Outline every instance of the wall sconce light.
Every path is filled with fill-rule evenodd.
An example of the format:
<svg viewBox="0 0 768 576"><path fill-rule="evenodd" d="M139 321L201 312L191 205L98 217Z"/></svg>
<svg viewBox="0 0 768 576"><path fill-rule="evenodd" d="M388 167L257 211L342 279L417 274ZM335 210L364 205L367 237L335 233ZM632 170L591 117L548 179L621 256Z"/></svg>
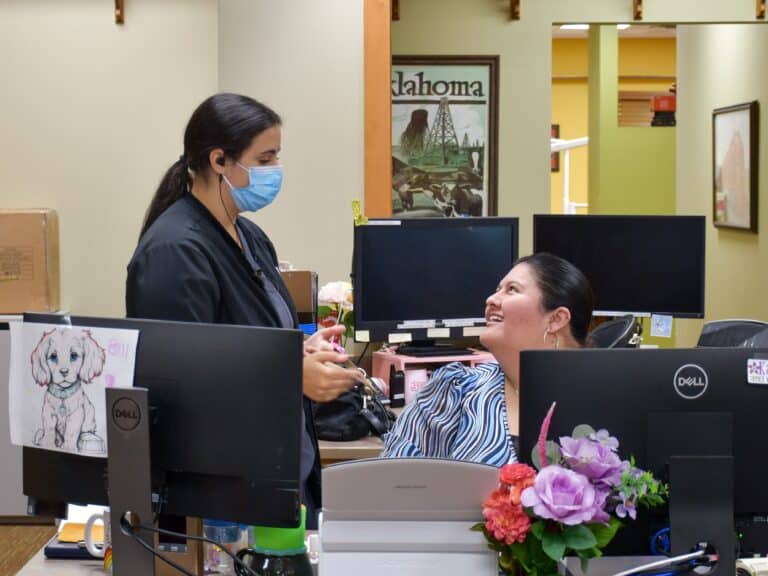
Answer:
<svg viewBox="0 0 768 576"><path fill-rule="evenodd" d="M763 20L766 18L766 0L756 0L756 18Z"/></svg>
<svg viewBox="0 0 768 576"><path fill-rule="evenodd" d="M521 0L510 0L510 20L520 20L520 4Z"/></svg>
<svg viewBox="0 0 768 576"><path fill-rule="evenodd" d="M119 25L124 24L124 0L115 0L115 23Z"/></svg>

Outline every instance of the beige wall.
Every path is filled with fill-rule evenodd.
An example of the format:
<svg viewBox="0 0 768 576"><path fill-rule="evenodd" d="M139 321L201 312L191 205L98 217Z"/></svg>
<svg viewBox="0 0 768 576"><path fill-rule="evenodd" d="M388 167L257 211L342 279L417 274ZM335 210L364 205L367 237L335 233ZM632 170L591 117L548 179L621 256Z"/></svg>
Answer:
<svg viewBox="0 0 768 576"><path fill-rule="evenodd" d="M500 55L499 84L498 179L498 214L520 216L520 254L529 253L532 247L532 214L549 212L549 138L551 83L551 20L534 14L537 2L524 2L525 20L517 23L510 22L505 11L509 6L494 0L420 0L413 2L400 2L400 21L392 22L392 49L394 54L454 54Z"/></svg>
<svg viewBox="0 0 768 576"><path fill-rule="evenodd" d="M126 25L114 25L113 3L102 0L6 0L0 3L0 76L3 80L0 102L0 207L49 207L58 210L60 218L62 306L81 314L123 316L125 268L135 246L143 214L162 173L182 152L181 133L192 107L217 88L217 4L209 0L131 0L126 3Z"/></svg>
<svg viewBox="0 0 768 576"><path fill-rule="evenodd" d="M768 320L768 300L765 295L768 284L768 162L768 75L763 56L768 53L768 25L720 25L716 26L686 26L678 28L677 209L680 214L706 214L707 221L706 319L753 318ZM745 102L758 99L760 107L759 145L760 149L758 234L715 228L712 223L712 109ZM702 322L689 321L678 325L678 345L695 344Z"/></svg>
<svg viewBox="0 0 768 576"><path fill-rule="evenodd" d="M276 2L245 0L225 0L220 3L219 81L221 90L245 93L274 107L284 119L281 160L285 166L284 187L275 203L255 215L254 220L263 227L275 244L281 259L318 271L321 283L349 279L352 245L352 199L363 199L363 0L328 0L321 2L302 0L283 0Z"/></svg>

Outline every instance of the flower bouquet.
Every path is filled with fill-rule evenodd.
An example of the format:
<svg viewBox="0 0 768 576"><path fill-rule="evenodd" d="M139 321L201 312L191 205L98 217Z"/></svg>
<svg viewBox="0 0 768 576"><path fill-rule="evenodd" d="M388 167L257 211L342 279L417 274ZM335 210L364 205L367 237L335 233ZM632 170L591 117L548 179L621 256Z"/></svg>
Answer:
<svg viewBox="0 0 768 576"><path fill-rule="evenodd" d="M318 294L318 326L325 328L340 324L345 325L344 341L341 345L346 345L347 338L354 336L353 286L348 282L338 281L328 283L322 286Z"/></svg>
<svg viewBox="0 0 768 576"><path fill-rule="evenodd" d="M471 529L483 532L491 549L500 553L498 566L506 574L514 574L519 570L534 576L557 575L559 562L566 554L575 554L581 559L582 569L586 572L589 559L601 556L601 551L612 539L626 518L635 519L638 506L653 507L662 504L668 493L667 486L655 479L651 473L637 468L633 458L623 461L617 453L619 442L605 430L596 431L587 425L578 426L570 437L561 437L558 443L545 441L555 404L544 419L533 460L539 471L525 464L507 464L500 469L500 485L484 502L483 513L485 520Z"/></svg>

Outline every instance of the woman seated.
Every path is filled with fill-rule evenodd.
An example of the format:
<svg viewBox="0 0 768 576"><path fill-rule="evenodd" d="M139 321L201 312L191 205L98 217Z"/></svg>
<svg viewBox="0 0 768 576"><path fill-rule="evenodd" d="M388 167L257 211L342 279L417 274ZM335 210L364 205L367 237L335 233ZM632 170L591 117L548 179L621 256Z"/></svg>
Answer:
<svg viewBox="0 0 768 576"><path fill-rule="evenodd" d="M593 294L588 281L578 268L558 257L544 252L520 258L486 302L485 315L487 326L479 339L499 362L483 364L471 368L460 363L453 363L436 370L429 381L403 411L391 432L385 436L382 457L430 457L458 459L500 466L517 460L516 445L519 421L519 354L521 350L578 348L585 345L593 307Z"/></svg>

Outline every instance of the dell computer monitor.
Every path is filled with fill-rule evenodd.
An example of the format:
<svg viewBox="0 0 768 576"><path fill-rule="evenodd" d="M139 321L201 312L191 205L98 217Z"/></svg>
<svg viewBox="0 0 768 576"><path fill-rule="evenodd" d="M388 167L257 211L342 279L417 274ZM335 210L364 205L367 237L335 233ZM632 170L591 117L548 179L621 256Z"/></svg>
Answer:
<svg viewBox="0 0 768 576"><path fill-rule="evenodd" d="M651 536L664 527L672 527L672 553L689 551L697 542L719 540L720 554L733 553L729 541L734 533L712 536L711 529L737 525L741 533L741 554L768 553L765 518L768 514L768 493L762 480L768 472L768 462L761 447L768 445L768 422L764 416L768 400L768 385L748 383L748 367L760 358L768 358L768 350L740 348L711 348L703 349L674 349L538 351L522 351L520 366L520 458L529 463L544 417L553 402L557 403L548 433L549 441L570 435L577 424L588 424L596 430L603 428L619 440L619 454L624 460L633 455L639 468L652 471L657 478L670 483L670 523L664 511L641 513L636 522L627 521L607 552L614 555L648 555ZM714 519L725 510L730 510L728 518ZM686 480L687 472L700 470Z"/></svg>
<svg viewBox="0 0 768 576"><path fill-rule="evenodd" d="M167 515L221 519L251 524L294 526L299 523L300 499L300 446L302 430L302 334L299 330L147 320L25 315L25 321L99 328L139 330L133 385L148 389L153 493L159 497L158 510ZM107 504L106 460L24 447L23 492L46 511L51 503Z"/></svg>
<svg viewBox="0 0 768 576"><path fill-rule="evenodd" d="M705 218L700 216L572 215L534 215L534 252L549 252L568 260L579 268L590 281L595 295L595 314L616 316L628 313L636 315L663 314L687 318L702 318L704 313L705 246Z"/></svg>
<svg viewBox="0 0 768 576"><path fill-rule="evenodd" d="M353 267L354 301L356 339L366 341L413 341L474 336L477 328L485 325L484 304L503 276L510 270L518 256L518 218L493 218L445 218L369 220L368 224L355 227Z"/></svg>

